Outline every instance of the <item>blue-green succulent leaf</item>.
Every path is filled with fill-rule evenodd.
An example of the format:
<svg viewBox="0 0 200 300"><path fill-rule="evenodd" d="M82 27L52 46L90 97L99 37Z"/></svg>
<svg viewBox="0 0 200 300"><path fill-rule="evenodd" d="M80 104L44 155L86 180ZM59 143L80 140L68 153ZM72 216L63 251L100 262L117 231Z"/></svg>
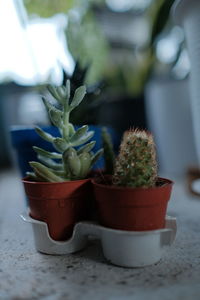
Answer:
<svg viewBox="0 0 200 300"><path fill-rule="evenodd" d="M61 87L57 87L57 89L56 89L58 94L60 98L64 100L65 99L67 98L67 90L65 86L59 86Z"/></svg>
<svg viewBox="0 0 200 300"><path fill-rule="evenodd" d="M73 143L77 141L84 136L88 129L88 127L89 126L85 125L81 127L74 133L74 135L70 138L69 142L70 140L70 143Z"/></svg>
<svg viewBox="0 0 200 300"><path fill-rule="evenodd" d="M50 158L58 159L62 159L62 155L60 153L54 152L50 152L43 149L39 147L35 146L33 146L34 151L39 154L45 157Z"/></svg>
<svg viewBox="0 0 200 300"><path fill-rule="evenodd" d="M85 178L90 170L91 166L91 157L89 153L88 152L84 152L79 155L79 158L81 165L80 173L79 174L80 178Z"/></svg>
<svg viewBox="0 0 200 300"><path fill-rule="evenodd" d="M71 89L70 84L70 80L67 80L66 84L67 94L67 98L70 99Z"/></svg>
<svg viewBox="0 0 200 300"><path fill-rule="evenodd" d="M52 107L49 111L49 115L52 122L55 126L60 128L61 126L62 128L62 124L63 112L58 109L54 107Z"/></svg>
<svg viewBox="0 0 200 300"><path fill-rule="evenodd" d="M96 141L92 141L90 142L85 145L81 147L77 150L77 154L80 154L84 152L90 152L95 145L96 143Z"/></svg>
<svg viewBox="0 0 200 300"><path fill-rule="evenodd" d="M41 177L40 179L34 172L26 172L26 176L30 178L29 179L33 180L34 181L41 181Z"/></svg>
<svg viewBox="0 0 200 300"><path fill-rule="evenodd" d="M69 170L73 177L78 177L80 172L81 166L81 164L79 158L75 149L71 148L69 148L69 149L65 151L63 155L63 159L67 165Z"/></svg>
<svg viewBox="0 0 200 300"><path fill-rule="evenodd" d="M50 110L55 107L53 105L53 104L44 97L42 97L43 102L48 113L49 111Z"/></svg>
<svg viewBox="0 0 200 300"><path fill-rule="evenodd" d="M53 143L53 144L56 149L57 150L62 153L63 152L68 148L68 143L62 138L54 138Z"/></svg>
<svg viewBox="0 0 200 300"><path fill-rule="evenodd" d="M70 105L70 109L71 111L79 105L82 101L86 93L86 87L84 86L82 86L77 89L76 90L74 96Z"/></svg>
<svg viewBox="0 0 200 300"><path fill-rule="evenodd" d="M38 156L38 160L41 160L39 161L48 167L54 170L61 170L63 169L63 165L60 163L55 162L53 159L45 157L42 155L38 155L37 158Z"/></svg>
<svg viewBox="0 0 200 300"><path fill-rule="evenodd" d="M29 163L30 165L33 169L36 174L37 176L37 174L46 181L51 182L62 182L63 180L64 179L60 177L53 173L53 171L49 168L38 162L34 162L34 161Z"/></svg>
<svg viewBox="0 0 200 300"><path fill-rule="evenodd" d="M94 131L89 131L87 132L82 136L78 139L72 143L70 144L74 147L79 146L86 143L87 142L93 137L94 133Z"/></svg>
<svg viewBox="0 0 200 300"><path fill-rule="evenodd" d="M59 95L57 91L57 88L51 85L48 85L47 88L51 95L61 104L63 104L63 100Z"/></svg>
<svg viewBox="0 0 200 300"><path fill-rule="evenodd" d="M69 130L69 136L70 138L73 134L74 136L75 131L74 127L72 123L70 123L68 124Z"/></svg>
<svg viewBox="0 0 200 300"><path fill-rule="evenodd" d="M54 138L52 135L44 131L39 127L36 127L35 130L40 137L49 142L52 142Z"/></svg>

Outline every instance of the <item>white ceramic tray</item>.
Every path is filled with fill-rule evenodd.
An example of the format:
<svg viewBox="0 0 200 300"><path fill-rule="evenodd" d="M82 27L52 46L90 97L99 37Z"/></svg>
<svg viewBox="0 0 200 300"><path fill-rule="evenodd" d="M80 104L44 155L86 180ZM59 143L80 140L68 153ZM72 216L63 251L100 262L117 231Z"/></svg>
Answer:
<svg viewBox="0 0 200 300"><path fill-rule="evenodd" d="M85 222L80 222L75 225L72 237L68 241L61 242L53 240L49 235L47 224L36 220L30 217L28 213L23 213L21 216L23 220L32 224L34 235L36 249L40 252L48 254L58 255L74 253L86 247L88 240L88 236L94 236L101 240L104 255L107 260L116 265L126 267L140 267L150 265L158 262L161 258L164 246L170 246L174 241L176 234L176 218L170 217L166 217L166 224L164 229L138 232L117 230L107 228L95 223Z"/></svg>

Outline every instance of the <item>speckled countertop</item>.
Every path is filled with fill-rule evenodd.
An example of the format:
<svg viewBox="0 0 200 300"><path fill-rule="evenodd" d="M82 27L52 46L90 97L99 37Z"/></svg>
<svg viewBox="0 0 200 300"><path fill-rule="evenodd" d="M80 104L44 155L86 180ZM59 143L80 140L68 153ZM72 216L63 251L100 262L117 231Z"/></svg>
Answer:
<svg viewBox="0 0 200 300"><path fill-rule="evenodd" d="M98 299L105 299L168 300L200 299L200 199L189 196L184 188L183 180L175 184L172 198L169 205L168 214L177 217L178 223L178 229L176 241L167 251L160 262L150 267L130 269L118 267L108 264L103 257L99 243L94 240L85 250L75 254L62 256L51 256L38 253L35 251L31 225L24 224L18 215L25 209L23 189L16 171L0 172L0 300L27 300L40 299L45 300Z"/></svg>

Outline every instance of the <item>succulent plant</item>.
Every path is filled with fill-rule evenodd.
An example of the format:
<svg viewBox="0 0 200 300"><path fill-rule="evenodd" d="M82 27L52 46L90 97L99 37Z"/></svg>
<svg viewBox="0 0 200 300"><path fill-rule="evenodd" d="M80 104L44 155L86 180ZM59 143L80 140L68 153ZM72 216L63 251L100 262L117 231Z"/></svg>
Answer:
<svg viewBox="0 0 200 300"><path fill-rule="evenodd" d="M121 186L134 187L139 187L146 188L155 186L157 177L157 166L156 157L155 146L152 135L146 131L136 130L125 131L120 147L120 151L117 158L113 178L113 184Z"/></svg>
<svg viewBox="0 0 200 300"><path fill-rule="evenodd" d="M70 82L68 79L65 85L58 87L48 86L48 90L53 97L59 104L60 109L56 108L50 101L43 97L43 101L52 122L59 129L60 133L60 137L55 137L48 133L47 133L37 126L36 131L41 138L53 144L56 152L50 152L38 147L32 147L38 155L39 162L30 162L31 167L33 168L34 172L28 172L27 175L33 179L39 181L60 182L64 181L82 179L86 177L94 164L102 154L103 150L101 149L94 154L91 150L95 146L95 141L90 141L95 132L89 131L87 124L77 129L70 122L70 114L82 101L86 93L86 89L85 86L81 86L75 90L72 100L70 96Z"/></svg>
<svg viewBox="0 0 200 300"><path fill-rule="evenodd" d="M108 174L113 174L115 162L115 154L113 148L112 140L110 135L106 127L103 127L101 133L102 137L102 141L104 153L105 169L105 173Z"/></svg>
<svg viewBox="0 0 200 300"><path fill-rule="evenodd" d="M87 92L84 101L79 105L77 109L73 111L71 115L71 119L73 123L81 125L86 123L87 124L96 124L97 120L96 116L94 112L98 107L100 104L100 99L99 97L103 84L102 82L98 82L95 84L89 85L88 84L86 88ZM63 84L65 83L67 79L70 80L71 86L71 95L73 96L76 89L80 86L85 84L88 72L89 72L90 65L89 64L84 67L82 66L81 65L79 61L77 61L73 72L71 76L66 73L64 69L63 72Z"/></svg>

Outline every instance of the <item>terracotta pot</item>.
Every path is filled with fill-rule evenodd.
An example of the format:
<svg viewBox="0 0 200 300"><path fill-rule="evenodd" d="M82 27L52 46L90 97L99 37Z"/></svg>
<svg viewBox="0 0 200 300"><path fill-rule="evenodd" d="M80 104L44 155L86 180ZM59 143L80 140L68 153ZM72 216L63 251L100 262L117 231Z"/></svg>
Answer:
<svg viewBox="0 0 200 300"><path fill-rule="evenodd" d="M75 223L88 218L88 208L90 207L91 193L92 189L90 179L55 183L45 182L37 182L29 181L26 177L22 181L24 185L25 191L28 197L30 210L30 216L35 219L46 222L48 226L49 232L52 239L57 240L65 240L71 237Z"/></svg>
<svg viewBox="0 0 200 300"><path fill-rule="evenodd" d="M135 231L139 231L154 230L164 228L167 206L171 193L173 182L167 179L159 178L156 187L146 189L144 188L131 188L114 186L108 183L109 179L105 177L104 183L101 178L92 180L99 216L99 222L103 225L115 229ZM107 183L106 185L105 179Z"/></svg>

